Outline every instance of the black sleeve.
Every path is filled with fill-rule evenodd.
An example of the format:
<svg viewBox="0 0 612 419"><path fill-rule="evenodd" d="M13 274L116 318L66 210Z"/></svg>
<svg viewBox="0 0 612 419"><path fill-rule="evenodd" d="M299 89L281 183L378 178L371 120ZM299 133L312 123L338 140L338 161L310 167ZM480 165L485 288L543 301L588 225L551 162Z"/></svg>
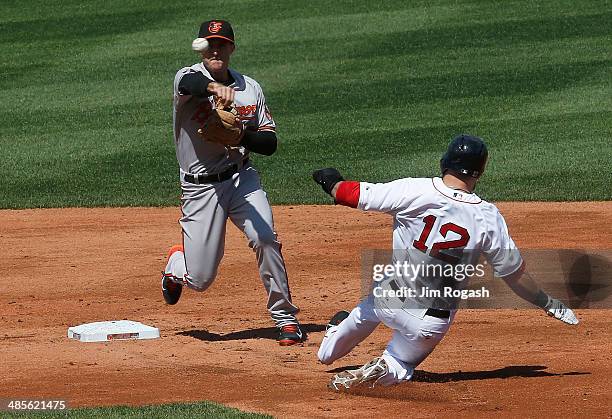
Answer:
<svg viewBox="0 0 612 419"><path fill-rule="evenodd" d="M272 131L251 131L247 130L240 144L250 151L267 156L271 155L277 150L277 140L276 133Z"/></svg>
<svg viewBox="0 0 612 419"><path fill-rule="evenodd" d="M183 95L204 96L208 96L211 94L207 90L208 84L213 82L203 74L198 72L187 74L181 78L178 88L179 93Z"/></svg>

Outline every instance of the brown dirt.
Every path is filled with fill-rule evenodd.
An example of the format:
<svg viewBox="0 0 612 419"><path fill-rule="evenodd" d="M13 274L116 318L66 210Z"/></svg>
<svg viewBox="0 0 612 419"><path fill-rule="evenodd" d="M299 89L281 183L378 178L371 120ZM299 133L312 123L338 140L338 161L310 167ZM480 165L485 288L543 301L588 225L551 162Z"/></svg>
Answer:
<svg viewBox="0 0 612 419"><path fill-rule="evenodd" d="M333 370L364 363L383 349L390 333L382 326L350 355L330 367L317 363L316 353L327 319L340 308L353 308L359 296L360 249L389 247L391 230L389 219L383 215L367 214L341 207L289 206L274 209L294 296L310 338L303 346L284 348L277 346L264 305L265 295L257 274L254 256L237 228L229 228L224 261L215 285L204 294L187 291L177 306L163 305L158 276L165 263L165 250L179 239L178 208L87 209L0 211L0 268L4 274L0 298L0 398L65 398L73 407L123 404L136 405L209 399L250 411L266 412L278 416L322 416L335 417L375 415L429 417L444 415L461 416L610 416L612 403L609 380L612 375L610 311L577 310L581 325L569 327L534 310L466 310L459 313L450 333L418 370L415 381L389 389L337 395L325 389ZM598 203L500 203L517 244L524 248L612 248L612 202ZM125 318L158 326L163 336L160 340L112 342L102 344L73 342L66 338L67 327L81 323Z"/></svg>

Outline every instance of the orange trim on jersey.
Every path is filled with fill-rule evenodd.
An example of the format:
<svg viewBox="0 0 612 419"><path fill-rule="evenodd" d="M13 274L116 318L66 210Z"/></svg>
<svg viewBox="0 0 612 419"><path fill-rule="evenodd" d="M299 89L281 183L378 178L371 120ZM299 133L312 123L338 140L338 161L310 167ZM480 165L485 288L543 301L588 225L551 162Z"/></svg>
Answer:
<svg viewBox="0 0 612 419"><path fill-rule="evenodd" d="M275 132L275 127L268 126L258 127L257 131L270 131Z"/></svg>
<svg viewBox="0 0 612 419"><path fill-rule="evenodd" d="M469 204L474 204L476 205L482 203L482 199L480 198L479 197L480 201L476 202L469 202L461 200L459 200L453 197L448 195L436 187L435 183L433 178L431 179L434 189L440 193L444 196L458 202Z"/></svg>

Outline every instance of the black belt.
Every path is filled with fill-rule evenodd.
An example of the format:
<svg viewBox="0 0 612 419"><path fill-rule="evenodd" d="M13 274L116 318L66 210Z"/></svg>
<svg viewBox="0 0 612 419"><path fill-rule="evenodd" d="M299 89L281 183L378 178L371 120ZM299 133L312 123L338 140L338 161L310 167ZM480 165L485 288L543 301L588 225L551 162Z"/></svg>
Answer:
<svg viewBox="0 0 612 419"><path fill-rule="evenodd" d="M195 174L185 173L184 176L185 181L193 184L197 184L216 183L225 181L230 179L234 174L238 172L239 168L238 164L233 164L228 168L220 173L212 174ZM243 162L246 163L247 159Z"/></svg>
<svg viewBox="0 0 612 419"><path fill-rule="evenodd" d="M426 311L425 315L443 319L447 319L450 318L451 313L447 310L443 310L439 309L430 308Z"/></svg>
<svg viewBox="0 0 612 419"><path fill-rule="evenodd" d="M426 315L433 317L444 319L446 319L450 318L451 312L448 310L438 309L432 308L428 308L425 314ZM389 284L394 291L399 291L400 288L394 280L390 280ZM404 302L405 301L405 297L396 297L401 300L400 301Z"/></svg>

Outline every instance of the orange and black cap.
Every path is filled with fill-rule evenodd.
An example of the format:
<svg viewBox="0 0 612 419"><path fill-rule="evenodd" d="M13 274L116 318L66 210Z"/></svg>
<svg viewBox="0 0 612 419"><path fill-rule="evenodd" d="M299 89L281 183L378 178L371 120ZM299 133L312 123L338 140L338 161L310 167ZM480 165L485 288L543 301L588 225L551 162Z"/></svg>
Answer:
<svg viewBox="0 0 612 419"><path fill-rule="evenodd" d="M198 38L204 38L209 39L214 38L218 38L223 39L235 43L234 38L234 33L230 23L224 20L210 20L202 23L198 34Z"/></svg>

